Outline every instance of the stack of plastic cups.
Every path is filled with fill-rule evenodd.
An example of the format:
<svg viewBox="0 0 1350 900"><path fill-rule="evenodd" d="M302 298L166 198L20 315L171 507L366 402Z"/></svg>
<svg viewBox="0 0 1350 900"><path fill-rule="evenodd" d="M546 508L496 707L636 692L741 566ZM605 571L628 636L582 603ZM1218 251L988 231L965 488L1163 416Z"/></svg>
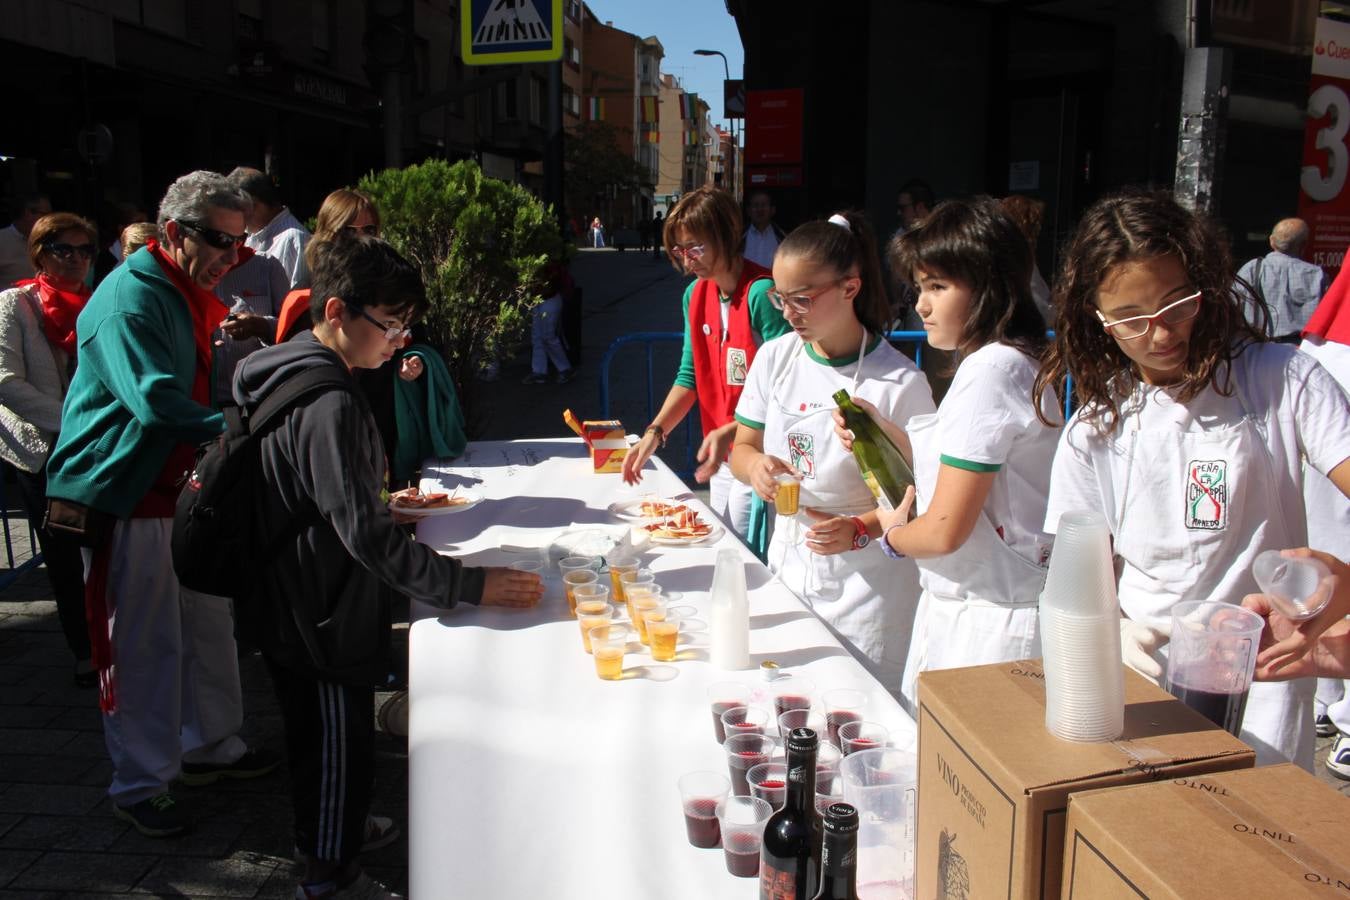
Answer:
<svg viewBox="0 0 1350 900"><path fill-rule="evenodd" d="M1046 692L1046 728L1060 739L1083 742L1111 741L1123 733L1124 690L1119 631L1119 613L1107 522L1099 512L1077 511L1062 514L1039 607Z"/></svg>

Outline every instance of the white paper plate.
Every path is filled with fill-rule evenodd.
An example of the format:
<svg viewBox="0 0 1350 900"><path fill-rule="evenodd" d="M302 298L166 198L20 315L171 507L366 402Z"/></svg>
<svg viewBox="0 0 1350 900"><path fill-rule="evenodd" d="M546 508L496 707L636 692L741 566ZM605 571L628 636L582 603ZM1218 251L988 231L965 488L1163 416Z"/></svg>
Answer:
<svg viewBox="0 0 1350 900"><path fill-rule="evenodd" d="M607 507L608 511L621 520L638 523L643 523L648 520L641 512L642 505L648 498L636 497L625 500L616 501ZM688 505L683 501L669 498L650 498L660 503L672 506Z"/></svg>
<svg viewBox="0 0 1350 900"><path fill-rule="evenodd" d="M483 500L483 496L477 492L461 490L455 496L468 501L454 506L425 508L413 507L405 507L397 504L396 500L392 499L389 504L390 510L401 514L419 518L446 515L462 512L475 506Z"/></svg>
<svg viewBox="0 0 1350 900"><path fill-rule="evenodd" d="M661 537L648 533L650 543L662 546L700 546L718 540L723 533L723 529L718 523L711 523L711 531L707 534L702 536L689 538L675 537Z"/></svg>

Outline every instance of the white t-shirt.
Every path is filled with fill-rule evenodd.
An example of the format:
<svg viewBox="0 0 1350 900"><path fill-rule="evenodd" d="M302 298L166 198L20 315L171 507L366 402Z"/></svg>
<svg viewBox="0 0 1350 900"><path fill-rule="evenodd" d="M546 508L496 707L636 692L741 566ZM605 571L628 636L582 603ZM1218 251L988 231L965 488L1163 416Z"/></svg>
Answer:
<svg viewBox="0 0 1350 900"><path fill-rule="evenodd" d="M1031 562L1043 565L1051 544L1041 527L1050 478L1050 466L1059 431L1039 421L1031 399L1039 363L1015 348L1001 343L990 343L962 360L939 410L936 438L942 464L973 471L997 472L983 507L987 519L1009 548ZM1051 422L1061 419L1052 391L1043 398L1043 409Z"/></svg>
<svg viewBox="0 0 1350 900"><path fill-rule="evenodd" d="M932 412L934 407L927 377L906 357L880 337L870 336L856 391L853 380L859 369L858 356L827 360L820 357L793 332L768 341L758 349L735 413L739 423L765 431L765 450L787 430L785 409L800 414L818 411L815 439L834 442L830 412L837 406L831 396L841 388L872 403L884 417L903 429L913 416ZM848 463L826 468L816 466L812 477L803 480L800 504L833 508L861 508L875 506L875 501L848 453L819 452L818 458L844 460Z"/></svg>
<svg viewBox="0 0 1350 900"><path fill-rule="evenodd" d="M771 270L777 246L780 242L779 233L772 223L762 231L752 225L746 230L745 238L744 257L767 269Z"/></svg>
<svg viewBox="0 0 1350 900"><path fill-rule="evenodd" d="M1265 439L1290 539L1295 547L1307 542L1302 496L1302 458L1325 475L1350 456L1350 401L1330 374L1311 357L1288 345L1265 343L1249 346L1233 364L1232 396L1222 396L1212 385L1185 405L1176 402L1166 388L1142 386L1122 408L1122 421L1109 434L1101 434L1077 412L1066 429L1056 453L1045 527L1053 533L1063 512L1080 509L1102 509L1114 532L1125 475L1129 434L1136 429L1199 432L1229 428L1241 423L1244 401ZM1149 527L1149 523L1125 523L1122 527Z"/></svg>

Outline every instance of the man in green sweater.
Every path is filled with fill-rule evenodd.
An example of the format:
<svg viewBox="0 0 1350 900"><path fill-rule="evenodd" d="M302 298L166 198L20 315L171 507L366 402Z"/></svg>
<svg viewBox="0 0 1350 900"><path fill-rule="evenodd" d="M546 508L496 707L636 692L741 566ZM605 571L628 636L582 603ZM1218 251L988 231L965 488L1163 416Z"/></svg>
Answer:
<svg viewBox="0 0 1350 900"><path fill-rule="evenodd" d="M267 774L279 763L275 755L247 747L236 734L243 718L230 602L181 588L173 570L170 541L178 487L192 464L195 446L224 431L222 414L210 408L211 334L228 312L210 291L238 260L250 199L217 173L198 171L181 177L169 187L158 211L159 240L136 252L102 282L77 320L78 364L63 410L61 431L49 463L48 496L88 508L91 521L107 523L92 530L85 554L86 602L95 667L99 669L105 740L114 768L109 792L115 813L148 837L180 834L189 824L168 787L175 777L191 785Z"/></svg>

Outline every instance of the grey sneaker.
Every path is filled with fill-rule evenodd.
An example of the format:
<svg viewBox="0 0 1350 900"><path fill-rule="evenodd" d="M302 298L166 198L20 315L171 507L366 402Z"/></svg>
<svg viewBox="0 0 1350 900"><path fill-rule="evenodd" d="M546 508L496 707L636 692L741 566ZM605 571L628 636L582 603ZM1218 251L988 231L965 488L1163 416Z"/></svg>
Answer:
<svg viewBox="0 0 1350 900"><path fill-rule="evenodd" d="M297 886L295 894L296 900L404 900L403 896L393 892L362 871L354 880L341 887L332 881L315 884L302 883Z"/></svg>
<svg viewBox="0 0 1350 900"><path fill-rule="evenodd" d="M166 791L155 796L126 807L113 804L113 812L116 817L129 823L140 833L145 836L159 838L176 836L186 832L189 827L189 822L183 810L171 794Z"/></svg>
<svg viewBox="0 0 1350 900"><path fill-rule="evenodd" d="M371 814L366 817L363 843L360 849L361 853L369 852L389 846L401 837L401 828L390 818ZM303 867L308 861L308 855L298 847L294 847L294 860L297 867Z"/></svg>

